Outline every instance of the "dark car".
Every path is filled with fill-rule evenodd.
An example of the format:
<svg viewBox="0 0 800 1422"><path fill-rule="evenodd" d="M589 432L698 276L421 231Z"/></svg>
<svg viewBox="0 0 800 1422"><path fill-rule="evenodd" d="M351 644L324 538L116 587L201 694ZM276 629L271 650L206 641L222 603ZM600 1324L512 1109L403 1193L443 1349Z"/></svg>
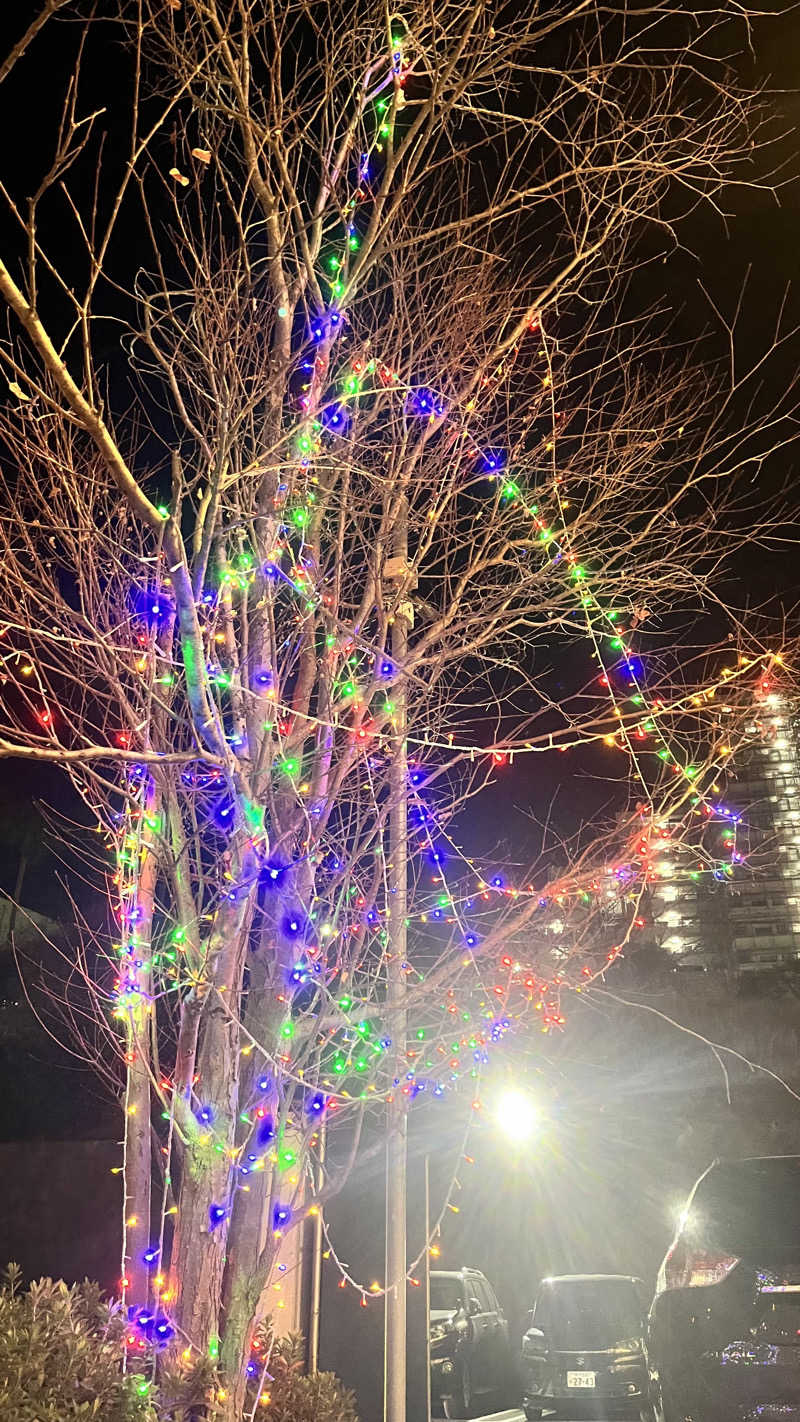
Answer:
<svg viewBox="0 0 800 1422"><path fill-rule="evenodd" d="M716 1160L696 1183L685 1206L677 1232L660 1269L650 1315L652 1354L660 1375L666 1417L672 1422L691 1416L693 1422L800 1422L800 1155Z"/></svg>
<svg viewBox="0 0 800 1422"><path fill-rule="evenodd" d="M463 1268L454 1272L432 1271L430 1277L430 1339L432 1404L437 1412L443 1407L446 1417L469 1417L477 1397L503 1397L512 1382L513 1366L507 1320L488 1280L477 1270Z"/></svg>
<svg viewBox="0 0 800 1422"><path fill-rule="evenodd" d="M542 1279L528 1328L523 1338L521 1356L524 1412L529 1422L552 1410L570 1417L587 1410L595 1415L656 1421L660 1415L657 1399L658 1389L649 1362L646 1334L645 1308L640 1280L622 1275L569 1275Z"/></svg>

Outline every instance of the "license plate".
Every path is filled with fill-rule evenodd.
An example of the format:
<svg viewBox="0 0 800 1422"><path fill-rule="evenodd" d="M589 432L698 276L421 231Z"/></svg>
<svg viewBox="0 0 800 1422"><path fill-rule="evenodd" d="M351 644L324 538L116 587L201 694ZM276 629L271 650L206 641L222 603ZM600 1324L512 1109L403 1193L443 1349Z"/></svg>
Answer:
<svg viewBox="0 0 800 1422"><path fill-rule="evenodd" d="M594 1388L596 1385L596 1372L568 1371L566 1376L567 1380L567 1386L571 1388Z"/></svg>

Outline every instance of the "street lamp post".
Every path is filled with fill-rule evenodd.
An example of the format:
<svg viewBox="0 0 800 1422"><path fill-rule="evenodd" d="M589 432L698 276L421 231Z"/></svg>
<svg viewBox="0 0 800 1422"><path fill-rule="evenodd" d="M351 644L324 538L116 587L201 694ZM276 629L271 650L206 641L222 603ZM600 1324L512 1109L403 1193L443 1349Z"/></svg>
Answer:
<svg viewBox="0 0 800 1422"><path fill-rule="evenodd" d="M389 851L387 878L389 893L389 956L387 964L387 990L391 1012L396 1084L387 1111L385 1247L384 1422L406 1422L407 1314L407 1159L408 1127L406 1107L399 1085L404 1075L407 1025L405 961L407 956L408 782L407 751L407 695L404 677L413 612L408 601L396 607L392 629L392 661L400 673L394 698L394 747L390 774ZM402 493L395 521L392 557L401 577L405 575L408 553L407 501Z"/></svg>

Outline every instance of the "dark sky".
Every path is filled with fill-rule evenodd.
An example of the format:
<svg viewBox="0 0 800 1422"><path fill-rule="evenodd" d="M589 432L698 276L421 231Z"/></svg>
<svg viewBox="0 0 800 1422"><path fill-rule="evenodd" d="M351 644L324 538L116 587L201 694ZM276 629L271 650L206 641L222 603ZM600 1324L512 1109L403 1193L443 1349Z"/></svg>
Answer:
<svg viewBox="0 0 800 1422"><path fill-rule="evenodd" d="M800 100L791 90L796 81L796 56L800 48L800 10L781 14L757 18L753 26L753 54L741 60L741 76L778 90L768 101L774 119L773 132L784 133L772 150L772 161L782 169L782 186L776 195L749 188L726 196L726 218L704 209L681 226L681 250L670 249L658 236L648 248L651 260L634 286L632 300L645 304L656 299L673 312L677 331L688 339L713 330L713 316L701 292L701 284L725 313L731 313L744 287L738 341L742 357L768 344L788 288L795 276L800 239L800 183L788 180L797 169L797 139L794 128L800 115ZM71 44L65 44L66 24L57 20L50 25L7 84L0 86L0 123L6 136L0 174L19 196L31 191L52 149L52 133L70 63ZM489 855L500 840L530 840L529 806L547 807L557 793L568 825L575 821L577 809L603 805L608 795L597 775L599 762L572 754L565 788L562 758L524 757L499 773L496 791L488 796L470 848ZM745 557L734 570L739 580L734 595L759 602L778 585L789 605L796 599L795 558ZM5 762L0 764L0 808L38 795L64 800L52 775ZM0 47L4 52L34 12L32 3L7 6L0 17ZM796 343L768 366L765 381L775 389L795 376ZM764 494L792 472L789 455L764 473ZM42 860L29 881L37 899L48 899L49 868ZM7 846L0 845L0 887L13 882L15 867ZM573 682L583 676L580 650L564 662L564 679ZM104 40L103 73L123 66L115 46ZM784 323L800 318L800 300L790 291ZM708 355L723 350L723 337L709 333L704 349ZM0 219L0 241L9 244L10 232ZM586 648L586 680L594 670ZM576 777L589 775L575 795Z"/></svg>

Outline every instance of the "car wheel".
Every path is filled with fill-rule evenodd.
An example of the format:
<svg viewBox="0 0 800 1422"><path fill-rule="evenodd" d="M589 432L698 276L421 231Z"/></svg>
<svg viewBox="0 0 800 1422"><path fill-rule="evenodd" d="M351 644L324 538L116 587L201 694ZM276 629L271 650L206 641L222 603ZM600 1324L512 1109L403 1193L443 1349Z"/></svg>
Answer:
<svg viewBox="0 0 800 1422"><path fill-rule="evenodd" d="M468 1372L465 1367L461 1372L459 1385L452 1394L444 1398L444 1411L446 1419L466 1419L470 1418L472 1400L471 1387Z"/></svg>

